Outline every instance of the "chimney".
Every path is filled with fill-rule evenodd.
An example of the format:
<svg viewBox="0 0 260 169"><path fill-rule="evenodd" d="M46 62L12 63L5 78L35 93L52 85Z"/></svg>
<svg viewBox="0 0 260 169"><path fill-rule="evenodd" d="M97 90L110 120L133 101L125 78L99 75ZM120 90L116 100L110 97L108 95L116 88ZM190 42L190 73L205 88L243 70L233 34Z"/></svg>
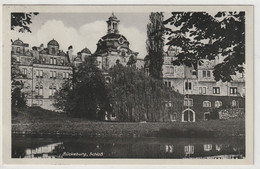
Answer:
<svg viewBox="0 0 260 169"><path fill-rule="evenodd" d="M73 52L73 48L71 44L68 48L68 54L70 62L73 62L73 58L72 54Z"/></svg>

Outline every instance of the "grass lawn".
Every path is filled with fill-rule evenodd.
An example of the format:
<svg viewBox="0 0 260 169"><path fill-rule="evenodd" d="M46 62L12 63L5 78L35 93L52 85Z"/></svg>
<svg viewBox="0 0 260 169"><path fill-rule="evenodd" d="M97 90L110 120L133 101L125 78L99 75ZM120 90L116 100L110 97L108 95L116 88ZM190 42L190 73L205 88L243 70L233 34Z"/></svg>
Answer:
<svg viewBox="0 0 260 169"><path fill-rule="evenodd" d="M145 136L166 137L218 137L241 136L245 134L245 119L227 120L213 120L193 123L171 122L149 122L145 123L133 122L117 122L95 121L91 121L86 119L69 117L62 113L53 112L37 108L28 108L22 111L19 111L17 116L12 116L12 132L15 134L27 134L46 135L61 136L59 135L69 136L73 135L82 136L116 137L124 136L135 137Z"/></svg>

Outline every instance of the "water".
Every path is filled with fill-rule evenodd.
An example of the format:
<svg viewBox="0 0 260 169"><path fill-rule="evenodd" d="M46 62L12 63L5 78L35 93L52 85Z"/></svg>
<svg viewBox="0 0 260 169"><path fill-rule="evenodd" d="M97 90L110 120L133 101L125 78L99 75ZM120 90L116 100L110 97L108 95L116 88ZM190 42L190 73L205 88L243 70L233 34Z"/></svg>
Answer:
<svg viewBox="0 0 260 169"><path fill-rule="evenodd" d="M19 136L12 136L12 158L170 158L174 159L189 158L202 158L225 159L230 159L245 158L245 139L241 137L231 138L205 138L201 139L197 138L97 138L75 137L49 138L45 137Z"/></svg>

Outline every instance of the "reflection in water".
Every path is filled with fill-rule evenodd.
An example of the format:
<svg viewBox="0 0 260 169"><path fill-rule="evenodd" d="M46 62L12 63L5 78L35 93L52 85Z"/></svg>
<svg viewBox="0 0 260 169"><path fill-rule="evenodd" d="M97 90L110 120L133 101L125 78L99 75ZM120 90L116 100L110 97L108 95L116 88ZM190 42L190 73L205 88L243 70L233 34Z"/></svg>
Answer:
<svg viewBox="0 0 260 169"><path fill-rule="evenodd" d="M64 149L63 144L64 143L60 142L58 143L50 144L43 146L38 147L34 149L32 148L26 148L25 150L25 154L24 158L40 158L38 157L45 158L55 158L55 152L59 150L63 150Z"/></svg>
<svg viewBox="0 0 260 169"><path fill-rule="evenodd" d="M218 139L214 138L208 139L193 139L185 138L181 139L171 138L84 138L80 137L72 138L45 138L13 136L12 141L12 158L178 158L201 158L224 159L230 159L245 158L245 143L244 138L232 138Z"/></svg>

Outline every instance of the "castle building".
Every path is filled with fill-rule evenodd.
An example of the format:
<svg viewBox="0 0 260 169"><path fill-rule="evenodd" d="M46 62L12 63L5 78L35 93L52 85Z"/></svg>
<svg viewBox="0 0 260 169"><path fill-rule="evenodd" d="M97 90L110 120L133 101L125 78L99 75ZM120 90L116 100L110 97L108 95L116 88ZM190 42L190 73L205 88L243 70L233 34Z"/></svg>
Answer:
<svg viewBox="0 0 260 169"><path fill-rule="evenodd" d="M50 40L45 49L42 44L40 47L32 47L32 50L29 50L29 45L25 43L19 39L16 39L12 44L12 49L11 56L13 61L12 64L17 65L20 70L22 74L16 77L15 78L15 84L19 83L23 86L22 89L26 95L27 105L30 106L39 106L45 109L52 110L57 109L53 106L54 100L53 96L56 90L60 89L65 81L69 79L72 75L72 68L67 54L59 49L59 43L55 40Z"/></svg>
<svg viewBox="0 0 260 169"><path fill-rule="evenodd" d="M38 106L50 110L57 110L53 105L54 101L54 93L61 88L64 83L73 76L73 66L77 72L77 67L84 61L86 57L93 56L97 57L98 66L103 72L107 79L109 76L106 71L118 63L119 63L125 66L127 65L131 66L132 65L136 66L137 58L138 53L133 51L129 48L129 42L123 35L119 34L118 26L120 22L114 14L112 16L108 18L107 25L107 34L100 39L97 44L97 48L94 54L86 47L75 55L73 55L73 47L69 45L67 52L60 50L60 46L58 42L53 39L49 41L46 48L42 43L39 47L34 46L29 50L29 44L25 43L19 39L12 42L12 49L11 53L12 61L12 66L18 66L18 68L22 74L18 76L16 76L12 85L15 86L22 86L22 92L25 93L28 106ZM141 61L139 58L138 63L141 69Z"/></svg>
<svg viewBox="0 0 260 169"><path fill-rule="evenodd" d="M176 91L184 95L183 111L176 113L179 115L178 120L185 122L193 122L203 120L208 120L212 118L216 115L215 111L219 111L222 109L236 109L236 111L241 111L240 109L245 107L245 78L243 73L236 72L236 75L232 76L233 81L229 82L215 81L213 73L214 66L223 61L223 57L217 56L215 60L206 60L208 59L201 60L201 63L197 65L197 70L190 67L184 65L174 66L172 63L176 58L178 52L176 48L170 46L165 54L164 58L164 62L162 67L163 71L163 80L166 86L171 87Z"/></svg>
<svg viewBox="0 0 260 169"><path fill-rule="evenodd" d="M136 63L136 60L138 53L133 51L129 48L129 41L123 35L119 34L119 21L116 16L112 13L112 16L109 17L107 23L107 34L100 39L97 44L97 48L94 54L92 55L97 57L98 65L98 67L104 71L106 71L110 68L119 63L125 66L128 65L132 65Z"/></svg>

